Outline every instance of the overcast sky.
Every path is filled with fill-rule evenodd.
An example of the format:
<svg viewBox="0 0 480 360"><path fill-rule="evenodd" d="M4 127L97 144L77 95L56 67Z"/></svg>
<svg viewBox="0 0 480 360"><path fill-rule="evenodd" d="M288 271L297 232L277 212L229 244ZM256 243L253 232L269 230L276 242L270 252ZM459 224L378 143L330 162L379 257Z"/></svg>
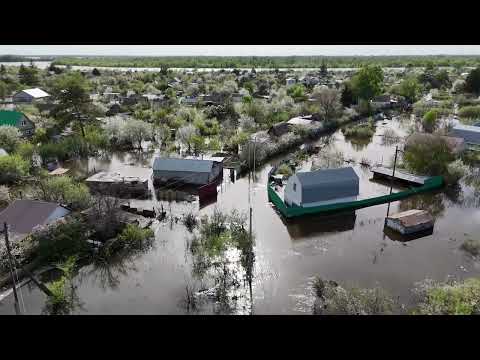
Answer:
<svg viewBox="0 0 480 360"><path fill-rule="evenodd" d="M345 55L436 55L440 54L453 55L480 55L480 45L475 45L0 45L0 55L10 54L17 55L119 55L142 56L167 56L182 55L186 56L199 55L222 56L275 56L308 55L338 56Z"/></svg>

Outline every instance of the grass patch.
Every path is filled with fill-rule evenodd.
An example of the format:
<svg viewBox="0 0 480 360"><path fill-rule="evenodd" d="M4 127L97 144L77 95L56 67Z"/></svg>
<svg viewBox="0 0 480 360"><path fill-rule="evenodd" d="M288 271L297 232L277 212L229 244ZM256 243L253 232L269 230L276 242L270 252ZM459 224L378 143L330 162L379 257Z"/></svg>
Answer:
<svg viewBox="0 0 480 360"><path fill-rule="evenodd" d="M444 283L438 283L431 280L426 280L418 284L414 291L419 299L418 306L412 312L412 314L429 315L469 315L480 314L480 279L474 278L470 278L461 282L451 281Z"/></svg>
<svg viewBox="0 0 480 360"><path fill-rule="evenodd" d="M314 288L316 292L317 298L314 310L314 314L331 315L369 315L392 314L395 307L395 303L392 297L386 291L379 287L369 289L355 288L346 289L332 281L327 281L317 278L314 284Z"/></svg>

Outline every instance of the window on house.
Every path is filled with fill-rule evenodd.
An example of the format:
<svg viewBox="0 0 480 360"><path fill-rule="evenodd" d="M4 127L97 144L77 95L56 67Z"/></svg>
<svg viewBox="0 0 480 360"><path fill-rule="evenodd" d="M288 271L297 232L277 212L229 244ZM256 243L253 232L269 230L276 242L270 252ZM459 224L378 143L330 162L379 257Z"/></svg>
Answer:
<svg viewBox="0 0 480 360"><path fill-rule="evenodd" d="M22 119L21 126L25 126L26 125L26 121L24 119L23 121Z"/></svg>
<svg viewBox="0 0 480 360"><path fill-rule="evenodd" d="M293 191L296 191L296 183L294 183L293 186Z"/></svg>

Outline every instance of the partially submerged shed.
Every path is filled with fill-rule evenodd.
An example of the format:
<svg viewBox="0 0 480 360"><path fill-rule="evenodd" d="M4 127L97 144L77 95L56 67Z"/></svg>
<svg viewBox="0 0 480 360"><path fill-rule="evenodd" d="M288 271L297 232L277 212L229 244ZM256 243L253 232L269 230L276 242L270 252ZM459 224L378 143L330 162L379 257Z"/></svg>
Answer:
<svg viewBox="0 0 480 360"><path fill-rule="evenodd" d="M422 231L433 228L434 224L434 219L427 211L423 210L413 209L388 216L386 220L386 226L402 234L403 235L407 235Z"/></svg>
<svg viewBox="0 0 480 360"><path fill-rule="evenodd" d="M133 168L126 168L111 172L103 171L96 174L86 179L86 183L92 192L96 192L111 195L119 195L146 196L148 193L148 188L149 172L142 168L137 169L132 167Z"/></svg>
<svg viewBox="0 0 480 360"><path fill-rule="evenodd" d="M352 167L344 167L346 168L329 169L325 169L309 172L298 172L290 177L285 188L285 204L292 206L310 207L343 202L356 201L359 194L359 178L355 171Z"/></svg>
<svg viewBox="0 0 480 360"><path fill-rule="evenodd" d="M161 158L159 157L155 159L153 166L153 174L154 184L170 184L174 183L198 185L204 185L213 182L221 176L223 170L223 166L221 162L210 160L189 159L173 158Z"/></svg>

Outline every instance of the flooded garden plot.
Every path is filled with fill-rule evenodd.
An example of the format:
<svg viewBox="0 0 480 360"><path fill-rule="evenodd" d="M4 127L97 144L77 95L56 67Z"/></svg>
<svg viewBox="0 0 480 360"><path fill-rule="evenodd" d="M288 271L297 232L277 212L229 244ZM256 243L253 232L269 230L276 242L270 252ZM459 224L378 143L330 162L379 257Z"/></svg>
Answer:
<svg viewBox="0 0 480 360"><path fill-rule="evenodd" d="M73 279L77 304L70 311L75 314L228 314L312 314L315 297L313 285L316 276L333 280L345 286L368 288L381 286L402 304L410 304L414 284L427 278L442 281L451 276L461 279L480 275L480 262L461 248L462 242L479 234L480 215L478 195L474 188L462 182L456 191L442 191L420 195L390 204L390 213L415 208L428 210L436 219L433 234L407 242L392 240L383 231L388 204L375 206L336 216L313 216L287 221L281 218L268 201L266 187L269 170L284 159L285 154L258 168L252 180L247 176L232 181L226 173L218 189L217 201L201 208L198 200L177 202L157 199L154 191L151 199L141 200L131 199L132 206L168 209L165 221L155 220L152 227L156 237L151 246L103 264L90 264L81 268ZM345 138L342 129L334 132L327 147L302 163L302 169L310 171L312 164L329 167L333 161L353 165L360 179L360 196L388 194L390 184L370 181L372 174L367 165L390 166L395 150L395 136L402 137L408 133L410 119L395 119L375 122L375 133L368 139ZM252 225L254 240L251 244L252 257L247 246L231 236L232 221L227 219L214 236L204 241L200 252L191 250L196 238L202 238L203 226L210 225L200 218L208 214L210 222L217 209L228 216L234 210L248 217L250 204L253 210ZM75 173L86 175L93 171L113 171L128 164L150 167L156 154L131 153L64 164ZM27 314L40 314L45 308L45 296L36 288L26 284L21 291ZM0 302L0 314L14 314L13 297L9 296ZM193 232L189 231L181 219L192 212L198 222ZM247 217L239 227L248 232L249 221ZM396 135L385 140L385 132ZM250 294L249 271L252 271Z"/></svg>

